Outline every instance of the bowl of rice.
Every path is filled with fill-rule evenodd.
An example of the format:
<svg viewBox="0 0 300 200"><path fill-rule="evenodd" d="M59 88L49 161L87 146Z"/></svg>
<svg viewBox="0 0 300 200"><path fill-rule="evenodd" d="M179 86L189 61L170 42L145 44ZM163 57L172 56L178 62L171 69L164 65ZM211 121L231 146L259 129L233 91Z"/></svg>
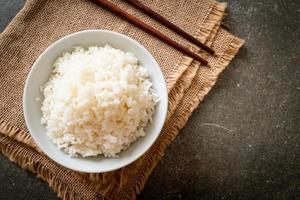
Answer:
<svg viewBox="0 0 300 200"><path fill-rule="evenodd" d="M25 121L28 129L36 144L50 159L67 168L82 172L97 173L115 170L134 162L148 150L158 137L166 119L168 104L168 95L164 78L161 69L151 54L138 42L122 34L106 30L86 30L67 35L54 43L43 52L34 63L25 83L23 98L23 108Z"/></svg>

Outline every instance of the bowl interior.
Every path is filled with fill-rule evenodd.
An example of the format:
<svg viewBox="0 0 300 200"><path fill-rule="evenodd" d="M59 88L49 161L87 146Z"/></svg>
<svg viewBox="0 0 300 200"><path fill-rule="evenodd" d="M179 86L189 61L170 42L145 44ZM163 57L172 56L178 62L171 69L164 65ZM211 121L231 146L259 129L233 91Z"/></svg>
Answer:
<svg viewBox="0 0 300 200"><path fill-rule="evenodd" d="M29 131L37 144L43 151L50 158L61 165L74 170L86 172L104 172L117 169L129 164L134 161L147 151L154 142L158 136L164 123L167 111L168 101L166 85L163 75L156 61L146 49L134 40L121 34L104 30L89 30L75 33L67 36L59 40L46 49L35 62L27 79L25 86L23 100L23 104L25 120ZM92 158L73 158L57 148L46 135L44 126L42 126L40 120L42 116L41 109L41 104L43 97L40 91L40 86L44 85L48 80L53 69L52 66L57 57L61 56L64 51L70 51L75 46L82 46L86 48L90 46L99 45L109 44L114 47L126 51L133 52L139 60L148 70L155 89L160 97L160 101L156 108L153 118L153 122L146 127L146 136L133 143L128 149L120 153L118 158L105 158L101 156ZM38 98L42 100L39 101L35 100Z"/></svg>

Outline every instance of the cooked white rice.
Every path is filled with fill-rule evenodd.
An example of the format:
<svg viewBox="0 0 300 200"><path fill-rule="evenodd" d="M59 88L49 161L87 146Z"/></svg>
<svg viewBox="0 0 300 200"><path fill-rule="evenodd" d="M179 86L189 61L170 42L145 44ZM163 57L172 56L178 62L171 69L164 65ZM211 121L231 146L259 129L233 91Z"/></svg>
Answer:
<svg viewBox="0 0 300 200"><path fill-rule="evenodd" d="M144 130L151 118L155 108L158 98L152 87L146 68L140 65L137 59L132 53L124 52L107 45L103 47L96 46L90 47L86 50L81 47L75 47L73 52L65 53L55 61L53 73L49 80L42 89L44 96L41 109L43 116L41 121L45 126L47 134L58 148L62 149L69 154L73 156L80 155L84 157L90 156L103 155L107 157L113 157L123 150L127 148L130 144L146 134Z"/></svg>

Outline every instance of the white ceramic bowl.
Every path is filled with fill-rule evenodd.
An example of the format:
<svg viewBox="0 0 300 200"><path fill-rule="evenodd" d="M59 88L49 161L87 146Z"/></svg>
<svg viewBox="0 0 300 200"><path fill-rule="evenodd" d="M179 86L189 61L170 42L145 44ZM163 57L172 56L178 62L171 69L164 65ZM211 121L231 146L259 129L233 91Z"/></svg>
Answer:
<svg viewBox="0 0 300 200"><path fill-rule="evenodd" d="M164 78L159 66L151 54L140 44L136 41L124 35L106 30L87 30L68 35L57 41L46 49L39 57L33 65L25 84L23 99L23 107L26 124L29 131L36 143L48 157L63 166L74 170L91 173L112 171L130 164L144 154L156 140L163 126L167 113L168 99L166 85ZM103 156L91 158L73 158L69 156L52 143L46 134L45 129L41 122L42 113L41 112L41 101L37 101L36 98L44 99L40 91L40 87L46 83L53 69L52 66L57 57L61 56L63 52L71 50L72 47L80 45L86 48L95 45L104 45L109 44L116 48L120 49L124 51L133 52L144 67L148 69L152 81L155 89L160 97L160 101L156 108L153 118L153 123L149 124L146 129L146 136L133 143L128 149L120 153L118 158L104 158Z"/></svg>

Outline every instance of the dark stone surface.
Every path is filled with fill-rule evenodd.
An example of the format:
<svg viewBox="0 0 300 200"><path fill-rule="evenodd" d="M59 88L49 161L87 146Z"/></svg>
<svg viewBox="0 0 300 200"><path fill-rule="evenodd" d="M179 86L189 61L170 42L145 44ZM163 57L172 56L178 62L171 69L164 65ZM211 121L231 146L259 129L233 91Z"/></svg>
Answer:
<svg viewBox="0 0 300 200"><path fill-rule="evenodd" d="M227 20L233 33L247 40L245 45L230 66L221 76L217 84L205 99L200 108L196 110L185 127L174 141L168 148L165 156L153 173L139 199L149 200L160 199L300 199L300 102L300 0L293 0L252 0L229 0L229 15ZM46 199L55 199L55 195L45 183L11 163L5 157L0 156L0 199ZM0 30L4 29L7 24L22 6L22 0L0 0Z"/></svg>

